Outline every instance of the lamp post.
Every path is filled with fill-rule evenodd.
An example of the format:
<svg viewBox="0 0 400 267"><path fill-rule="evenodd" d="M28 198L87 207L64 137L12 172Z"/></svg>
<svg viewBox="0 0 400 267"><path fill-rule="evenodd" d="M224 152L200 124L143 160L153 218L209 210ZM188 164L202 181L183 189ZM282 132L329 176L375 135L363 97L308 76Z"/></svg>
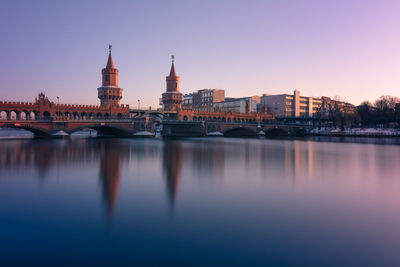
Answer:
<svg viewBox="0 0 400 267"><path fill-rule="evenodd" d="M57 96L57 119L59 119L59 96Z"/></svg>
<svg viewBox="0 0 400 267"><path fill-rule="evenodd" d="M138 100L138 110L140 110L140 100L138 98L137 102Z"/></svg>

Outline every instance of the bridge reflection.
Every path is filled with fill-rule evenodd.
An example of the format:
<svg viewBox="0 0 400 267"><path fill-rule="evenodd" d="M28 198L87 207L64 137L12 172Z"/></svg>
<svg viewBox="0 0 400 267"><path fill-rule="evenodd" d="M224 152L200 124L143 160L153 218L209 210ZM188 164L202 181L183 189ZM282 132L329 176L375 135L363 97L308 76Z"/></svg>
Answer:
<svg viewBox="0 0 400 267"><path fill-rule="evenodd" d="M215 183L219 185L236 177L262 177L266 179L276 179L276 177L286 177L285 182L293 184L312 183L311 177L315 177L315 173L324 173L323 166L327 165L325 161L329 152L321 151L315 151L315 142L280 140L276 141L254 140L212 139L185 140L187 141L172 140L161 142L153 140L145 141L140 141L128 139L73 139L69 140L15 140L1 141L0 158L0 180L27 176L12 174L31 171L36 174L40 182L44 183L54 177L58 168L67 172L76 169L78 174L80 169L87 171L88 178L95 173L100 182L103 206L110 217L115 213L122 179L131 175L141 166L146 169L146 177L153 180L163 176L168 202L173 209L177 203L180 195L178 191L188 189L181 186L184 175L189 175L188 179L195 179L205 183ZM124 166L130 170L124 174ZM338 162L344 159L333 159Z"/></svg>

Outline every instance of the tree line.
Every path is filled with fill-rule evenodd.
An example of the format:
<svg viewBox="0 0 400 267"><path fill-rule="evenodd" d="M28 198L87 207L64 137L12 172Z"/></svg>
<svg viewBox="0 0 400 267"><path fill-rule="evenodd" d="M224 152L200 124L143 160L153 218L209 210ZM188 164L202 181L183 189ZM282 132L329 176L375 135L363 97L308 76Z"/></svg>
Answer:
<svg viewBox="0 0 400 267"><path fill-rule="evenodd" d="M372 127L374 126L387 127L391 127L393 126L398 127L400 123L400 98L392 96L382 96L373 103L367 101L362 102L357 108L358 115L362 126Z"/></svg>

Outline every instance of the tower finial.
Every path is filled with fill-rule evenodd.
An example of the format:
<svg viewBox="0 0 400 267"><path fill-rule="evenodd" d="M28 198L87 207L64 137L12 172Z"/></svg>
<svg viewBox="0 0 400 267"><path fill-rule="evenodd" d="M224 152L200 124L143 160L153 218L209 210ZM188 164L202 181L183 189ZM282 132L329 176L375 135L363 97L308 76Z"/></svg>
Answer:
<svg viewBox="0 0 400 267"><path fill-rule="evenodd" d="M173 64L174 62L174 55L171 55L172 61Z"/></svg>
<svg viewBox="0 0 400 267"><path fill-rule="evenodd" d="M112 47L111 43L110 45L109 43L109 53L111 53Z"/></svg>

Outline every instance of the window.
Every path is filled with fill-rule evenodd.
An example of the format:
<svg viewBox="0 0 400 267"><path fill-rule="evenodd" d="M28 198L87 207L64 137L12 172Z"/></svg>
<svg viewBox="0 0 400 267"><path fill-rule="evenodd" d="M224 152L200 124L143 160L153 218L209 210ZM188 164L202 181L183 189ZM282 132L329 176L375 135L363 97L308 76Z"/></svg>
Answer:
<svg viewBox="0 0 400 267"><path fill-rule="evenodd" d="M109 75L106 75L105 77L105 81L108 82L109 80Z"/></svg>

